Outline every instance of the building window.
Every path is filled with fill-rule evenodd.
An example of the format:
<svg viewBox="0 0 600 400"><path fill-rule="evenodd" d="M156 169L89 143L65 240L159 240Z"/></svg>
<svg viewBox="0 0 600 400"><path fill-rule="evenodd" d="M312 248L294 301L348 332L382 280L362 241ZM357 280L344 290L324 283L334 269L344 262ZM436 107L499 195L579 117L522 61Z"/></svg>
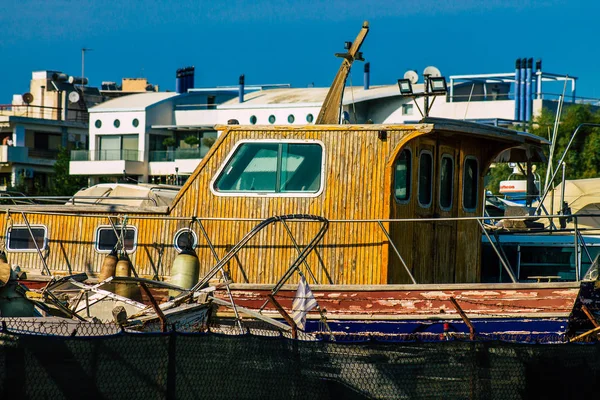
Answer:
<svg viewBox="0 0 600 400"><path fill-rule="evenodd" d="M7 233L7 250L11 251L26 252L33 252L37 251L36 246L41 250L46 250L48 241L47 234L47 227L43 225L30 225L31 233L26 225L13 225L8 228Z"/></svg>
<svg viewBox="0 0 600 400"><path fill-rule="evenodd" d="M450 210L452 205L453 189L453 159L450 155L446 154L442 156L440 167L440 208L446 210Z"/></svg>
<svg viewBox="0 0 600 400"><path fill-rule="evenodd" d="M213 188L217 194L239 193L256 194L254 195L300 193L310 194L318 193L322 187L323 153L322 143L290 142L286 143L263 141L265 142L243 142L235 149L214 181Z"/></svg>
<svg viewBox="0 0 600 400"><path fill-rule="evenodd" d="M478 193L478 163L477 159L471 156L465 157L464 167L463 190L463 206L466 211L475 211L477 207Z"/></svg>
<svg viewBox="0 0 600 400"><path fill-rule="evenodd" d="M419 170L418 193L418 201L420 206L424 208L430 207L432 200L432 183L433 171L432 154L428 151L422 151L419 158Z"/></svg>
<svg viewBox="0 0 600 400"><path fill-rule="evenodd" d="M115 119L113 125L114 123L114 127L116 128L119 128L120 124L120 120L119 119Z"/></svg>
<svg viewBox="0 0 600 400"><path fill-rule="evenodd" d="M314 119L313 115L312 114L308 114L306 117L306 121L309 123L312 123Z"/></svg>
<svg viewBox="0 0 600 400"><path fill-rule="evenodd" d="M395 196L398 201L407 201L410 199L411 185L411 153L409 149L403 149L397 159L395 165L394 186Z"/></svg>
<svg viewBox="0 0 600 400"><path fill-rule="evenodd" d="M274 124L276 120L276 117L274 115L270 115L268 119L268 120L270 124Z"/></svg>
<svg viewBox="0 0 600 400"><path fill-rule="evenodd" d="M102 124L102 121L98 119L95 122L95 127L97 128L101 128Z"/></svg>
<svg viewBox="0 0 600 400"><path fill-rule="evenodd" d="M138 161L138 134L132 135L101 135L97 136L98 140L98 149L96 152L96 160L119 160Z"/></svg>
<svg viewBox="0 0 600 400"><path fill-rule="evenodd" d="M138 127L139 125L139 121L136 117L134 120L133 118L132 124L134 127Z"/></svg>
<svg viewBox="0 0 600 400"><path fill-rule="evenodd" d="M198 242L196 233L188 228L183 228L176 232L174 239L174 245L175 249L179 252L183 251L185 249L189 249L194 250L197 246L197 242Z"/></svg>
<svg viewBox="0 0 600 400"><path fill-rule="evenodd" d="M294 115L290 114L287 119L288 121L288 123L293 124L295 120L295 119Z"/></svg>
<svg viewBox="0 0 600 400"><path fill-rule="evenodd" d="M119 236L123 235L123 249L128 253L133 253L137 246L137 228L130 226L123 228L119 224L114 227L111 225L109 226L100 226L96 229L95 248L97 252L104 253L110 252L116 247L118 240L115 229Z"/></svg>
<svg viewBox="0 0 600 400"><path fill-rule="evenodd" d="M257 117L254 115L253 114L250 118L250 123L253 125L257 123Z"/></svg>
<svg viewBox="0 0 600 400"><path fill-rule="evenodd" d="M402 111L402 115L413 115L413 104L411 104L405 103L407 104L402 104L402 108L401 106Z"/></svg>

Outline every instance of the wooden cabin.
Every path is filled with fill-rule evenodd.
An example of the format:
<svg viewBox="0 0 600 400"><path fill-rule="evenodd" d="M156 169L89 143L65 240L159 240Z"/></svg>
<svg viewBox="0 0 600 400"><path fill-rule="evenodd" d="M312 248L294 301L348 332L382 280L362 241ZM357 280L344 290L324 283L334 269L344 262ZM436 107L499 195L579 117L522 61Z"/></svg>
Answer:
<svg viewBox="0 0 600 400"><path fill-rule="evenodd" d="M106 255L115 245L119 234L139 276L168 280L172 263L186 241L191 241L201 263L201 276L217 262L212 248L220 259L259 221L276 215L307 214L324 217L330 221L325 236L301 267L319 283L362 284L412 283L411 274L417 283L463 283L480 281L481 230L476 220L448 220L444 218L481 216L484 201L483 178L495 157L506 149L541 145L544 139L510 130L451 120L427 119L416 125L375 125L247 126L224 126L220 137L169 206L147 207L66 205L60 206L2 206L0 221L9 262L29 272L64 274L79 272L97 275ZM272 284L280 279L303 247L309 243L323 224L317 222L299 221L273 224L260 231L227 265L226 269L234 282Z"/></svg>

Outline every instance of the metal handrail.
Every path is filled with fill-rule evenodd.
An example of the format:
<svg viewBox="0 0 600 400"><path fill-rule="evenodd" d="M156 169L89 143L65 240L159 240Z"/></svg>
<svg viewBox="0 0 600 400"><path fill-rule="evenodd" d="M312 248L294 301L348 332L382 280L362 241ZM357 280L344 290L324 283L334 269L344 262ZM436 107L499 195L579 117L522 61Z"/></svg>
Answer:
<svg viewBox="0 0 600 400"><path fill-rule="evenodd" d="M138 196L63 196L2 196L0 193L0 200L6 199L7 200L30 200L56 202L61 204L66 201L75 205L76 203L83 204L103 204L101 203L81 201L82 200L101 200L105 199L114 200L148 200L154 203L155 206L158 206L156 199L150 197Z"/></svg>

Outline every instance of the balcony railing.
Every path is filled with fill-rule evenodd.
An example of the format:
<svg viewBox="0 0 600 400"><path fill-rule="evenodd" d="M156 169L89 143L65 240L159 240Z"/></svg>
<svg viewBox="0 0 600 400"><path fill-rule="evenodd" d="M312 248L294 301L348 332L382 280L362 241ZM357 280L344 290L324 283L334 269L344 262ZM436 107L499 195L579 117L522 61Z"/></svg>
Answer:
<svg viewBox="0 0 600 400"><path fill-rule="evenodd" d="M98 150L94 151L82 150L75 150L71 151L71 161L112 161L116 160L133 161L139 161L139 150L132 150L122 149L120 150Z"/></svg>
<svg viewBox="0 0 600 400"><path fill-rule="evenodd" d="M204 157L208 153L208 148L204 146L203 147L188 149L180 149L161 151L151 151L149 154L149 162L166 162L173 161L176 159L199 159Z"/></svg>

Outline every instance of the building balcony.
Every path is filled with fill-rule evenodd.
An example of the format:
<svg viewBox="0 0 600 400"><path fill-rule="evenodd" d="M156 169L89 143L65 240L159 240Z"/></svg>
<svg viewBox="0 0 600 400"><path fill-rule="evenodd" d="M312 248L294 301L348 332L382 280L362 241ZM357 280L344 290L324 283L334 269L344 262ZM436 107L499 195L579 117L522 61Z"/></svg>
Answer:
<svg viewBox="0 0 600 400"><path fill-rule="evenodd" d="M169 162L177 160L200 159L204 157L208 153L208 148L204 146L197 148L192 148L184 149L180 148L172 150L158 151L150 151L149 156L149 162Z"/></svg>
<svg viewBox="0 0 600 400"><path fill-rule="evenodd" d="M139 161L140 157L143 153L136 150L98 150L94 151L80 150L71 151L70 174L75 175L105 176L108 175L122 175L125 170L128 175L143 175L147 173L145 165L143 161Z"/></svg>
<svg viewBox="0 0 600 400"><path fill-rule="evenodd" d="M24 163L29 162L29 148L20 146L16 146L0 145L0 163Z"/></svg>

